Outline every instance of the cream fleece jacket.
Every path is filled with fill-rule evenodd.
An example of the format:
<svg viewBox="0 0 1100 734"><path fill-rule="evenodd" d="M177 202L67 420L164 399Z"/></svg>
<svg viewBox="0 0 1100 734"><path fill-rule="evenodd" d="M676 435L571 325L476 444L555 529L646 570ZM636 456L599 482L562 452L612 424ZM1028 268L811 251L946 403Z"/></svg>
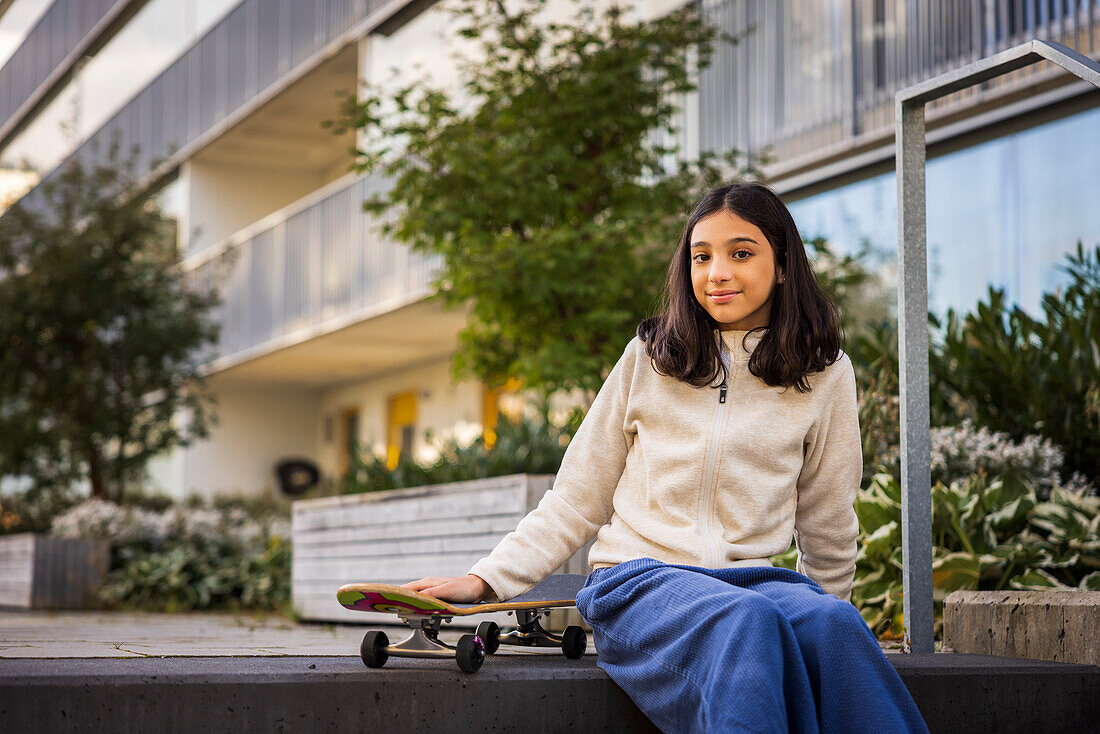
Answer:
<svg viewBox="0 0 1100 734"><path fill-rule="evenodd" d="M809 376L811 392L771 387L748 371L748 360L762 333L714 330L724 340L723 361L731 364L726 401L720 403L720 390L710 386L698 388L654 371L642 340L635 335L612 370L566 450L553 486L538 504L492 551L469 570L489 584L498 601L523 593L556 570L595 534L597 538L589 553L589 566L599 568L642 557L710 568L770 564L769 556L786 551L793 537L798 549L797 570L819 583L825 591L848 600L854 574L858 525L853 505L861 477L862 458L853 367L846 353L823 371Z"/></svg>

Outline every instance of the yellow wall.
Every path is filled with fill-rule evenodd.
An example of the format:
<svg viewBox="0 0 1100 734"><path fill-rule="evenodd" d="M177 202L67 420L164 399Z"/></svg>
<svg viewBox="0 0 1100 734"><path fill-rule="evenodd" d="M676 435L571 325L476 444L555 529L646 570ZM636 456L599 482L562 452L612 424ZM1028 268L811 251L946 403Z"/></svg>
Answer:
<svg viewBox="0 0 1100 734"><path fill-rule="evenodd" d="M414 438L418 432L417 421L417 394L411 391L392 396L388 400L388 413L386 463L388 469L392 470L396 468L404 446L407 451L412 451L412 440L402 434L411 429Z"/></svg>

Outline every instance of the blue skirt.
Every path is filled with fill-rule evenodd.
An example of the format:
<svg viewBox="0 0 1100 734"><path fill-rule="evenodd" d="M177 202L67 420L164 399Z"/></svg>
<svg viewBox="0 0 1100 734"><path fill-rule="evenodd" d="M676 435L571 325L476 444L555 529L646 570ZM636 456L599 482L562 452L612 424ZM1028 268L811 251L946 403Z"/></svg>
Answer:
<svg viewBox="0 0 1100 734"><path fill-rule="evenodd" d="M928 732L914 701L854 606L826 593L811 579L787 569L760 567L715 569L665 564L646 557L592 572L577 597L577 609L592 627L599 665L630 697L645 715L664 732Z"/></svg>

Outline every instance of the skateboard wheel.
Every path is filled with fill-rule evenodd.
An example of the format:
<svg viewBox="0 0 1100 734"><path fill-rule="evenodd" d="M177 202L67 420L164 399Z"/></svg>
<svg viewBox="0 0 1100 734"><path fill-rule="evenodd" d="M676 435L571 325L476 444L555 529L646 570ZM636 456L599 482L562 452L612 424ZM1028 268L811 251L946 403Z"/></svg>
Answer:
<svg viewBox="0 0 1100 734"><path fill-rule="evenodd" d="M582 628L578 626L568 626L564 632L562 638L562 651L566 658L573 659L578 659L583 656L587 646L587 638L586 634Z"/></svg>
<svg viewBox="0 0 1100 734"><path fill-rule="evenodd" d="M468 673L477 672L483 664L485 657L485 647L481 640L475 635L466 634L460 638L456 649L456 660L460 669Z"/></svg>
<svg viewBox="0 0 1100 734"><path fill-rule="evenodd" d="M388 659L388 653L386 650L389 644L387 635L381 631L369 631L365 635L361 644L361 657L365 665L371 668L382 668Z"/></svg>
<svg viewBox="0 0 1100 734"><path fill-rule="evenodd" d="M485 654L490 655L495 653L499 647L500 628L497 623L490 621L484 621L479 624L476 631L476 635L480 637L485 647Z"/></svg>

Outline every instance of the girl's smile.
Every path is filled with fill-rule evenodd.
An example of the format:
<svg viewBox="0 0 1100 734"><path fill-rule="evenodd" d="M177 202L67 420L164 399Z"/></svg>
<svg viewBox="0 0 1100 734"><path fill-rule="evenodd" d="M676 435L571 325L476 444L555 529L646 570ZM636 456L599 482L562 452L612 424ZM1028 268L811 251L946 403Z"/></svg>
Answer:
<svg viewBox="0 0 1100 734"><path fill-rule="evenodd" d="M691 277L696 300L718 324L720 330L747 330L768 325L774 285L784 280L777 270L771 245L760 229L728 210L724 209L698 221L692 231L689 253L691 258Z"/></svg>
<svg viewBox="0 0 1100 734"><path fill-rule="evenodd" d="M708 295L717 303L728 303L738 294L735 292L712 292Z"/></svg>

